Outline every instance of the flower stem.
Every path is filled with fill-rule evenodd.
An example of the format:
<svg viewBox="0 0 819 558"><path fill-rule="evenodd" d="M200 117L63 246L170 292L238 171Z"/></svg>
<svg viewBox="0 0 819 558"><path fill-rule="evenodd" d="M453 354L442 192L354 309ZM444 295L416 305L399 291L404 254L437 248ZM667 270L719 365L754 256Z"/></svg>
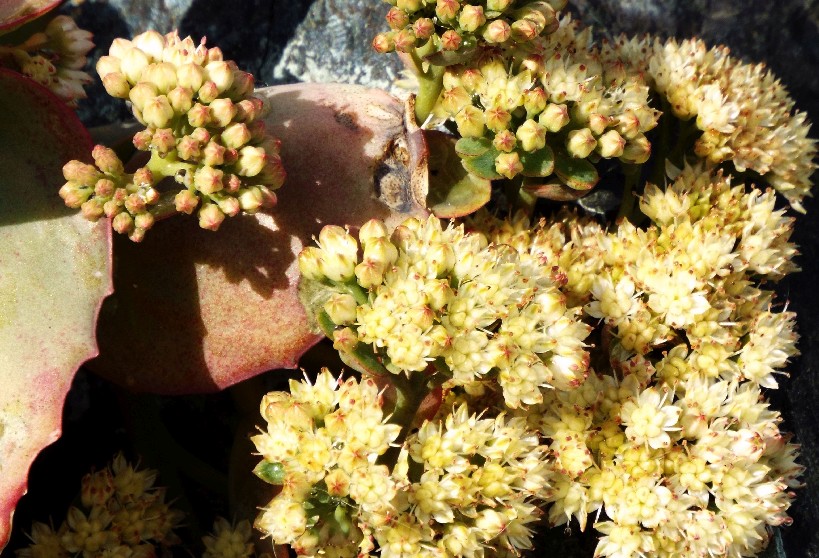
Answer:
<svg viewBox="0 0 819 558"><path fill-rule="evenodd" d="M391 383L396 392L396 399L394 408L388 422L401 426L401 432L392 445L380 458L379 462L392 468L396 463L402 447L413 425L415 417L419 410L422 402L431 391L425 372L413 372L408 377L403 374L391 375Z"/></svg>
<svg viewBox="0 0 819 558"><path fill-rule="evenodd" d="M434 44L432 40L417 49L412 50L405 59L411 65L419 83L419 89L415 104L415 114L418 125L423 125L431 113L443 88L443 76L445 72L445 67L434 65L423 61L422 57L430 53L434 48Z"/></svg>
<svg viewBox="0 0 819 558"><path fill-rule="evenodd" d="M635 205L637 194L635 190L641 174L641 165L623 164L623 168L625 179L623 196L617 217L617 219L626 218L633 223L636 217L635 212Z"/></svg>

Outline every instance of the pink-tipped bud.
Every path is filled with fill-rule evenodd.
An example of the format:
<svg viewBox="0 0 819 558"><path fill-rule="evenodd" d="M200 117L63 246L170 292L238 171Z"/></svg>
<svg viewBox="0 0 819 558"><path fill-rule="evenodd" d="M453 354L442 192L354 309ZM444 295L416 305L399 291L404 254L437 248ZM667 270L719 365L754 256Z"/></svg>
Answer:
<svg viewBox="0 0 819 558"><path fill-rule="evenodd" d="M463 137L481 137L485 134L484 116L483 111L471 105L465 107L456 115L455 119L459 134Z"/></svg>
<svg viewBox="0 0 819 558"><path fill-rule="evenodd" d="M359 339L354 330L349 327L344 327L344 328L333 331L333 349L342 353L349 353L353 351L359 342Z"/></svg>
<svg viewBox="0 0 819 558"><path fill-rule="evenodd" d="M238 199L242 209L246 212L253 213L259 209L262 205L263 199L261 191L256 187L245 189L241 189L239 192Z"/></svg>
<svg viewBox="0 0 819 558"><path fill-rule="evenodd" d="M476 68L467 68L461 75L461 84L468 93L472 94L481 88L485 81L482 73Z"/></svg>
<svg viewBox="0 0 819 558"><path fill-rule="evenodd" d="M590 155L597 145L597 141L590 130L586 128L576 130L572 130L568 134L566 142L566 147L569 153L572 157L584 159Z"/></svg>
<svg viewBox="0 0 819 558"><path fill-rule="evenodd" d="M539 28L534 22L528 19L522 19L512 23L511 28L511 36L514 41L519 42L527 42L536 38L539 33Z"/></svg>
<svg viewBox="0 0 819 558"><path fill-rule="evenodd" d="M233 82L233 69L228 62L222 61L209 62L205 67L205 76L206 80L213 82L216 86L220 94L230 88Z"/></svg>
<svg viewBox="0 0 819 558"><path fill-rule="evenodd" d="M212 81L209 80L204 82L197 92L198 98L204 103L210 103L218 97L220 92L216 84Z"/></svg>
<svg viewBox="0 0 819 558"><path fill-rule="evenodd" d="M94 198L88 200L81 205L81 212L84 218L91 221L96 221L104 215L104 208L103 210L104 203L99 199Z"/></svg>
<svg viewBox="0 0 819 558"><path fill-rule="evenodd" d="M389 232L383 221L376 219L372 219L363 224L358 232L359 240L362 245L365 245L371 241L381 238L389 238Z"/></svg>
<svg viewBox="0 0 819 558"><path fill-rule="evenodd" d="M145 104L142 110L142 119L145 124L157 128L164 128L169 124L174 116L174 111L165 95L158 95Z"/></svg>
<svg viewBox="0 0 819 558"><path fill-rule="evenodd" d="M219 208L215 203L205 203L200 209L198 213L199 221L199 226L204 229L215 231L219 228L225 218L225 214Z"/></svg>
<svg viewBox="0 0 819 558"><path fill-rule="evenodd" d="M196 189L204 194L209 195L223 189L222 179L224 174L221 170L206 166L196 169L194 176L194 185Z"/></svg>
<svg viewBox="0 0 819 558"><path fill-rule="evenodd" d="M202 152L202 161L205 165L214 167L224 164L224 161L226 148L215 141L209 141Z"/></svg>
<svg viewBox="0 0 819 558"><path fill-rule="evenodd" d="M597 136L601 135L612 122L612 119L599 113L593 113L589 116L588 123L588 127L596 137Z"/></svg>
<svg viewBox="0 0 819 558"><path fill-rule="evenodd" d="M132 41L134 46L135 46L144 52L154 61L161 61L165 45L165 37L157 31L149 30L135 36Z"/></svg>
<svg viewBox="0 0 819 558"><path fill-rule="evenodd" d="M411 52L415 46L416 38L413 32L410 28L403 29L395 34L394 39L395 50L399 52Z"/></svg>
<svg viewBox="0 0 819 558"><path fill-rule="evenodd" d="M326 278L322 270L323 251L316 247L311 246L305 248L299 253L298 260L299 269L302 275L308 279L321 281Z"/></svg>
<svg viewBox="0 0 819 558"><path fill-rule="evenodd" d="M73 208L79 208L82 204L88 200L93 191L90 187L84 186L78 186L76 183L69 181L62 186L59 191L59 195L64 201L66 206Z"/></svg>
<svg viewBox="0 0 819 558"><path fill-rule="evenodd" d="M102 77L102 82L105 89L108 94L115 98L128 99L131 90L129 82L122 73L109 73Z"/></svg>
<svg viewBox="0 0 819 558"><path fill-rule="evenodd" d="M225 98L220 98L213 101L210 105L211 120L212 124L221 127L227 126L235 118L237 111L237 109L232 100Z"/></svg>
<svg viewBox="0 0 819 558"><path fill-rule="evenodd" d="M271 155L269 154L265 165L261 173L256 178L273 190L280 188L286 178L286 172L282 163L281 158L277 155Z"/></svg>
<svg viewBox="0 0 819 558"><path fill-rule="evenodd" d="M487 0L487 10L492 11L502 12L508 8L512 4L513 0Z"/></svg>
<svg viewBox="0 0 819 558"><path fill-rule="evenodd" d="M207 50L207 55L206 62L210 62L223 61L224 57L223 53L220 47L213 47ZM204 45L204 38L203 43Z"/></svg>
<svg viewBox="0 0 819 558"><path fill-rule="evenodd" d="M92 165L87 164L77 160L71 160L64 165L62 170L64 178L69 181L73 181L83 185L90 185L96 182L100 176L99 170Z"/></svg>
<svg viewBox="0 0 819 558"><path fill-rule="evenodd" d="M198 162L201 157L201 143L188 134L182 138L181 138L177 146L177 153L179 158L185 161Z"/></svg>
<svg viewBox="0 0 819 558"><path fill-rule="evenodd" d="M513 178L524 170L517 152L512 152L510 153L500 153L495 159L495 171L509 179Z"/></svg>
<svg viewBox="0 0 819 558"><path fill-rule="evenodd" d="M540 115L538 118L538 122L551 132L557 132L569 123L570 119L567 106L564 104L558 104L550 103Z"/></svg>
<svg viewBox="0 0 819 558"><path fill-rule="evenodd" d="M526 109L528 118L533 118L541 113L546 107L548 103L548 97L543 88L539 87L524 92L524 108Z"/></svg>
<svg viewBox="0 0 819 558"><path fill-rule="evenodd" d="M422 5L422 0L396 0L396 7L409 13L413 13L421 9Z"/></svg>
<svg viewBox="0 0 819 558"><path fill-rule="evenodd" d="M134 107L141 111L143 111L144 106L158 95L158 89L154 84L146 82L140 82L131 89L128 96Z"/></svg>
<svg viewBox="0 0 819 558"><path fill-rule="evenodd" d="M102 145L96 145L92 151L92 156L97 167L103 172L114 176L118 176L124 174L124 169L122 163L113 150Z"/></svg>
<svg viewBox="0 0 819 558"><path fill-rule="evenodd" d="M116 200L112 199L104 203L103 208L106 217L112 218L113 217L122 211L122 204Z"/></svg>
<svg viewBox="0 0 819 558"><path fill-rule="evenodd" d="M151 213L147 212L142 212L137 215L134 219L135 228L144 231L149 230L153 226L155 222L155 218Z"/></svg>
<svg viewBox="0 0 819 558"><path fill-rule="evenodd" d="M356 314L357 304L354 297L349 294L336 293L332 295L328 301L324 305L324 309L332 321L337 325L344 325L353 323L356 319Z"/></svg>
<svg viewBox="0 0 819 558"><path fill-rule="evenodd" d="M484 112L486 125L492 132L498 132L507 129L511 121L511 115L508 111L501 107L490 107Z"/></svg>
<svg viewBox="0 0 819 558"><path fill-rule="evenodd" d="M521 61L520 71L522 72L528 70L534 76L541 76L545 73L544 57L540 54L530 54Z"/></svg>
<svg viewBox="0 0 819 558"><path fill-rule="evenodd" d="M125 201L124 206L127 211L133 215L140 213L146 209L146 204L144 200L137 193L133 193L128 196Z"/></svg>
<svg viewBox="0 0 819 558"><path fill-rule="evenodd" d="M225 128L221 135L222 142L226 147L238 149L248 143L252 136L248 126L244 123L232 123Z"/></svg>
<svg viewBox="0 0 819 558"><path fill-rule="evenodd" d="M205 81L204 74L204 69L199 65L191 63L187 63L178 67L176 71L177 77L177 82L179 86L191 89L193 91L198 91Z"/></svg>
<svg viewBox="0 0 819 558"><path fill-rule="evenodd" d="M105 178L99 180L95 183L94 190L95 195L101 198L110 198L113 194L116 189L116 185L112 180Z"/></svg>
<svg viewBox="0 0 819 558"><path fill-rule="evenodd" d="M187 113L188 122L191 126L198 127L204 127L210 124L211 120L210 111L210 107L196 102Z"/></svg>
<svg viewBox="0 0 819 558"><path fill-rule="evenodd" d="M104 78L106 75L114 73L121 73L121 62L119 58L112 56L105 55L100 57L96 64L95 68L100 78Z"/></svg>
<svg viewBox="0 0 819 558"><path fill-rule="evenodd" d="M265 139L266 135L266 123L262 120L257 120L246 124L251 134L251 141L254 143L260 143Z"/></svg>
<svg viewBox="0 0 819 558"><path fill-rule="evenodd" d="M151 144L151 149L155 150L160 157L166 156L170 151L176 147L176 139L174 136L173 131L169 128L160 128L155 131L152 137Z"/></svg>
<svg viewBox="0 0 819 558"><path fill-rule="evenodd" d="M489 25L487 25L482 35L485 40L490 43L499 44L506 42L511 37L511 28L507 22L503 20L497 19L492 21Z"/></svg>
<svg viewBox="0 0 819 558"><path fill-rule="evenodd" d="M150 59L144 52L137 48L130 48L121 59L120 64L121 71L132 85L140 81L142 73L150 63Z"/></svg>
<svg viewBox="0 0 819 558"><path fill-rule="evenodd" d="M373 39L372 44L373 49L377 52L383 54L391 52L395 50L395 45L394 41L395 31L391 32L378 33Z"/></svg>
<svg viewBox="0 0 819 558"><path fill-rule="evenodd" d="M218 200L217 204L220 210L228 216L232 217L237 215L241 210L241 206L239 202L236 198L232 197L225 197Z"/></svg>
<svg viewBox="0 0 819 558"><path fill-rule="evenodd" d="M199 198L194 193L189 190L182 190L176 194L174 201L176 209L179 212L187 214L191 214L198 205L199 203Z"/></svg>
<svg viewBox="0 0 819 558"><path fill-rule="evenodd" d="M452 116L457 114L466 106L471 104L472 98L463 87L455 87L450 89L445 90L441 96L441 105L443 109Z"/></svg>
<svg viewBox="0 0 819 558"><path fill-rule="evenodd" d="M238 150L234 148L226 148L224 154L224 165L231 165L235 163L238 159Z"/></svg>
<svg viewBox="0 0 819 558"><path fill-rule="evenodd" d="M198 127L191 132L191 137L199 142L203 145L211 140L211 136L207 129L200 127Z"/></svg>
<svg viewBox="0 0 819 558"><path fill-rule="evenodd" d="M645 135L640 134L636 137L628 141L620 158L621 161L634 164L643 164L650 158L651 152L651 144Z"/></svg>
<svg viewBox="0 0 819 558"><path fill-rule="evenodd" d="M161 62L148 65L143 72L141 77L141 81L153 83L161 93L166 93L177 86L176 68L171 64L167 62Z"/></svg>
<svg viewBox="0 0 819 558"><path fill-rule="evenodd" d="M486 19L482 6L471 5L467 4L462 9L459 16L458 22L461 29L467 32L473 32L486 23Z"/></svg>
<svg viewBox="0 0 819 558"><path fill-rule="evenodd" d="M412 28L415 35L418 39L425 40L429 39L435 33L435 26L433 21L428 18L420 18L413 23Z"/></svg>
<svg viewBox="0 0 819 558"><path fill-rule="evenodd" d="M134 228L134 222L132 217L129 213L121 212L116 214L112 221L112 229L121 234L129 234Z"/></svg>
<svg viewBox="0 0 819 558"><path fill-rule="evenodd" d="M243 71L235 70L233 72L233 82L229 89L225 93L233 99L240 99L252 93L255 87L255 80L252 74Z"/></svg>
<svg viewBox="0 0 819 558"><path fill-rule="evenodd" d="M493 145L498 151L508 153L515 149L517 142L515 135L511 130L503 130L497 133L493 139Z"/></svg>
<svg viewBox="0 0 819 558"><path fill-rule="evenodd" d="M193 93L192 89L186 87L178 86L177 87L169 91L167 96L170 103L176 114L183 114L188 112L193 106Z"/></svg>
<svg viewBox="0 0 819 558"><path fill-rule="evenodd" d="M260 98L252 97L248 99L244 99L235 105L236 107L236 113L235 120L239 122L251 122L257 119L261 114L263 110L263 102Z"/></svg>
<svg viewBox="0 0 819 558"><path fill-rule="evenodd" d="M444 23L451 22L458 14L460 10L460 3L456 0L437 0L435 11L437 17Z"/></svg>
<svg viewBox="0 0 819 558"><path fill-rule="evenodd" d="M241 176L245 176L250 177L255 176L260 173L266 164L267 156L264 150L260 148L251 146L246 146L239 150L239 157L235 165L237 174Z"/></svg>
<svg viewBox="0 0 819 558"><path fill-rule="evenodd" d="M597 149L602 157L607 158L619 157L623 155L624 150L626 143L625 139L615 130L609 130L598 138L598 142Z"/></svg>
<svg viewBox="0 0 819 558"><path fill-rule="evenodd" d="M531 152L541 149L545 146L546 128L530 118L517 128L516 137L519 141L521 146L524 151Z"/></svg>
<svg viewBox="0 0 819 558"><path fill-rule="evenodd" d="M461 37L456 31L452 30L448 30L442 34L441 39L441 45L443 50L453 51L458 49L461 45L462 41Z"/></svg>
<svg viewBox="0 0 819 558"><path fill-rule="evenodd" d="M240 178L236 174L230 173L223 178L224 190L229 193L237 193L242 186L242 182Z"/></svg>
<svg viewBox="0 0 819 558"><path fill-rule="evenodd" d="M391 7L385 17L386 20L391 29L396 30L400 30L409 24L409 17L406 12L396 7Z"/></svg>
<svg viewBox="0 0 819 558"><path fill-rule="evenodd" d="M151 142L153 135L153 131L149 129L145 129L136 133L133 138L133 144L138 150L143 151L148 151L150 148Z"/></svg>

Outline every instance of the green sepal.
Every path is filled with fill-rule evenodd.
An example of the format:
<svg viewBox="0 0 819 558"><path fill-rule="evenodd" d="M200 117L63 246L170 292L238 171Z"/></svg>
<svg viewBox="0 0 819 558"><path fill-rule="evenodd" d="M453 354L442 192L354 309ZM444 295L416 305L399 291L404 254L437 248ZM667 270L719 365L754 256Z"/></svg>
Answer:
<svg viewBox="0 0 819 558"><path fill-rule="evenodd" d="M463 137L458 140L455 145L455 151L463 159L478 157L482 155L492 148L492 141L484 137L479 138Z"/></svg>
<svg viewBox="0 0 819 558"><path fill-rule="evenodd" d="M519 152L519 157L523 168L522 175L528 177L545 177L550 175L554 172L555 166L555 159L554 152L550 146L547 145L542 148L533 152Z"/></svg>
<svg viewBox="0 0 819 558"><path fill-rule="evenodd" d="M595 186L599 180L599 175L596 169L589 161L572 157L566 153L558 152L555 158L555 173L562 182L574 190L589 190Z"/></svg>
<svg viewBox="0 0 819 558"><path fill-rule="evenodd" d="M282 463L274 462L263 460L254 468L253 473L267 483L275 485L282 485L286 476L284 467Z"/></svg>

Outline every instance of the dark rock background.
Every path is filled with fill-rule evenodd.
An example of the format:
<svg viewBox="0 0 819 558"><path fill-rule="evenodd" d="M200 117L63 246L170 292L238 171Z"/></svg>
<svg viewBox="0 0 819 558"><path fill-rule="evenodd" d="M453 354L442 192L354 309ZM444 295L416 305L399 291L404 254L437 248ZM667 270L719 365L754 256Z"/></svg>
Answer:
<svg viewBox="0 0 819 558"><path fill-rule="evenodd" d="M129 37L151 27L164 33L177 27L182 35L207 36L209 45L217 45L241 67L256 74L259 85L301 81L341 81L390 88L401 70L395 56L377 56L370 48L371 37L386 26L381 22L388 6L378 0L262 0L123 0L87 1L64 4L61 10L74 16L81 26L95 32L96 56L106 53L114 36ZM726 43L734 54L748 61L765 61L788 87L801 110L807 111L813 122L819 121L819 0L782 0L775 2L756 0L573 0L573 12L600 33L653 33L681 38L699 36L711 44ZM815 522L819 517L819 300L816 277L819 272L819 205L814 198L806 203L807 215L799 218L794 238L801 247L800 263L804 270L779 284L780 298L798 313L802 355L790 364L791 379L784 379L779 390L769 394L775 407L782 410L785 418L784 430L793 431L802 447L801 463L806 466L805 483L792 510L794 525L784 530L782 538L769 555L819 558L819 533ZM99 84L89 90L91 99L81 104L81 116L90 127L129 118L123 102L109 100ZM590 557L589 544L571 542L561 533L544 545L567 557L575 548ZM541 555L552 555L544 547ZM819 137L819 127L812 136Z"/></svg>

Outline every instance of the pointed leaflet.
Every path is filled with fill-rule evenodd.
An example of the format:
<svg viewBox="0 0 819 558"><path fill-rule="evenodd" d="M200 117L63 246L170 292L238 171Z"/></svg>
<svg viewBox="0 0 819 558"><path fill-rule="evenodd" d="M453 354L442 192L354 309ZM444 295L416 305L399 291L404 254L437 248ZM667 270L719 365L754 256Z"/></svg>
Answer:
<svg viewBox="0 0 819 558"><path fill-rule="evenodd" d="M63 402L77 367L96 353L94 326L101 299L110 292L110 236L107 222L90 223L75 212L66 209L57 193L62 181L61 167L70 158L86 158L90 155L91 141L75 114L47 90L16 73L0 69L0 152L0 281L0 479L0 549L7 543L14 506L26 490L28 468L40 450L60 436Z"/></svg>
<svg viewBox="0 0 819 558"><path fill-rule="evenodd" d="M181 216L156 224L140 245L116 237L116 294L107 301L100 316L99 338L101 354L90 366L108 379L136 390L164 393L192 393L218 390L269 369L296 366L300 356L322 337L310 328L296 288L299 278L296 256L326 224L359 226L371 218L387 219L393 227L409 215L424 213L425 184L418 169L426 163L418 134L404 127L402 104L386 93L355 86L309 84L268 88L257 92L271 103L271 111L265 120L270 132L282 142L281 156L289 177L278 193L279 204L268 213L227 219L216 233L200 230L194 217Z"/></svg>

